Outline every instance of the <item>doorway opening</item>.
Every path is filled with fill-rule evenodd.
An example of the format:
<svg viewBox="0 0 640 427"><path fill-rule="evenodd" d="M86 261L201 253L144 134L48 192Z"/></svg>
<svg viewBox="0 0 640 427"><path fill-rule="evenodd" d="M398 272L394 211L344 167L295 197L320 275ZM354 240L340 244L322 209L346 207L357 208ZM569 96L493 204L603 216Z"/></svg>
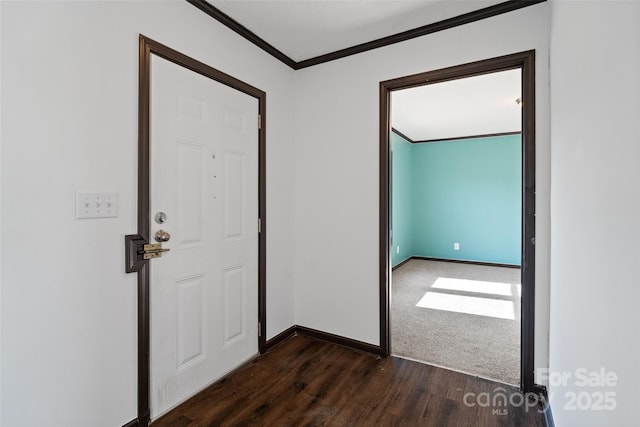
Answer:
<svg viewBox="0 0 640 427"><path fill-rule="evenodd" d="M394 91L392 95L391 180L392 244L391 325L392 354L481 376L512 385L520 384L520 318L521 190L521 70L514 69Z"/></svg>
<svg viewBox="0 0 640 427"><path fill-rule="evenodd" d="M511 376L496 379L510 383L517 382L524 392L534 391L534 374L533 351L534 341L535 257L535 102L534 51L524 52L381 82L380 91L380 331L381 353L386 356L401 346L401 341L411 346L416 336L405 336L396 341L392 340L392 291L392 266L397 266L398 291L402 281L408 281L422 270L430 272L430 278L422 277L423 289L414 290L413 312L429 312L436 315L430 319L431 325L423 325L419 332L432 338L438 334L436 318L445 314L452 318L463 315L474 327L479 324L472 319L497 319L515 321L521 316L510 341L517 346L516 366L511 362ZM411 176L412 183L430 181L423 176L443 166L442 159L448 157L459 163L465 161L455 157L491 147L511 153L510 169L513 174L513 161L517 158L516 207L512 196L509 203L514 212L506 241L510 254L497 254L487 249L487 241L500 240L495 236L489 239L481 234L488 231L486 222L474 228L468 226L470 207L463 204L452 210L451 190L436 188L439 193L425 204L440 204L440 216L453 222L449 225L453 232L465 237L456 238L446 232L446 228L435 220L423 221L435 213L435 209L412 209L421 220L418 229L409 233L416 239L421 234L432 236L418 244L398 245L403 230L391 230L395 220L392 209L393 192L398 190L396 183L392 183L392 168L398 152L391 153L392 145L419 141L425 143L413 144L412 148L421 147L411 156L414 167L421 156L440 159L424 167L418 166L418 178ZM520 83L520 95L510 100L518 109L519 129L465 132L447 136L435 132L432 137L417 137L418 141L404 134L402 129L393 129L392 111L409 90L442 89L449 85L463 86L475 78L483 79L508 75ZM439 354L440 359L427 358L427 362L492 378L496 376L452 363L453 355L462 352L468 361L477 362L477 354L473 354L472 347L463 347L452 353ZM468 164L453 175L454 181L468 173L480 156L487 156L495 172L495 153L479 152L471 157ZM480 200L482 215L495 220L503 207L491 213L495 201ZM480 334L479 347L495 347L497 343ZM443 262L442 260L475 261L476 264ZM480 192L467 186L465 190L476 196ZM442 346L455 347L453 340L445 341ZM402 255L411 261L400 267ZM498 221L496 225L499 234L505 234ZM405 124L407 134L417 132ZM456 214L460 214L461 223L455 224ZM460 182L452 184L459 189L465 187ZM513 216L518 222L514 231ZM428 226L437 228L429 232ZM476 249L485 254L474 253Z"/></svg>

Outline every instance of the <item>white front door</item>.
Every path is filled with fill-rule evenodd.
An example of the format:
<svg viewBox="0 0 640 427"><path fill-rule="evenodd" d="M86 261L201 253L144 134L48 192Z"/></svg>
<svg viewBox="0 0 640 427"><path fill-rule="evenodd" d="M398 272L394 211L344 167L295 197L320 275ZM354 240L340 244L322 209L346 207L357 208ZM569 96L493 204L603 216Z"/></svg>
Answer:
<svg viewBox="0 0 640 427"><path fill-rule="evenodd" d="M151 70L150 147L151 240L160 229L170 234L170 239L162 245L169 250L162 257L150 261L151 415L155 418L183 401L258 353L258 99L152 54Z"/></svg>

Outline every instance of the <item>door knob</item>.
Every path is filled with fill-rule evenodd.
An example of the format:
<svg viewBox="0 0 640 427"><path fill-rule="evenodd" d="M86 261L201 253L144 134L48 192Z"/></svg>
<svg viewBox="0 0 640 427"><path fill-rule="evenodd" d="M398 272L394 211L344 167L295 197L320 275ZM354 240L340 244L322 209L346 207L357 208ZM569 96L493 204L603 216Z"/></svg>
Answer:
<svg viewBox="0 0 640 427"><path fill-rule="evenodd" d="M155 233L155 240L158 242L165 242L169 241L171 236L170 235L169 233L161 229Z"/></svg>

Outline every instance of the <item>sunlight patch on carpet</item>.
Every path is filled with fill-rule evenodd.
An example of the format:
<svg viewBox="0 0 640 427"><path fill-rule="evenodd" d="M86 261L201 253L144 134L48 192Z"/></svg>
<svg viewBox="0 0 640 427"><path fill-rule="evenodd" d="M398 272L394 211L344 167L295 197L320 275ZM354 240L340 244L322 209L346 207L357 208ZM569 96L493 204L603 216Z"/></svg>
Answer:
<svg viewBox="0 0 640 427"><path fill-rule="evenodd" d="M515 313L513 301L497 300L485 298L454 295L432 292L427 292L416 305L417 307L469 314L511 320L515 320Z"/></svg>
<svg viewBox="0 0 640 427"><path fill-rule="evenodd" d="M512 287L510 283L506 283L485 281L462 279L456 278L438 277L435 282L431 287L433 288L449 290L470 292L495 295L510 296L512 295Z"/></svg>

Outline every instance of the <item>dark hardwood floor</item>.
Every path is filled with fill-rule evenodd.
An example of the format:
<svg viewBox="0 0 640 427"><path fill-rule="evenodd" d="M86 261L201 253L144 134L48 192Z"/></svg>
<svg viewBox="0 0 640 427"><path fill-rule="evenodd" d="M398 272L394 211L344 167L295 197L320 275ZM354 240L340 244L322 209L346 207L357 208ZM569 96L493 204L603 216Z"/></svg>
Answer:
<svg viewBox="0 0 640 427"><path fill-rule="evenodd" d="M538 407L527 407L529 402L514 388L475 377L395 357L381 359L340 346L302 336L295 336L278 345L267 353L253 360L152 423L152 427L213 426L453 426L545 426L544 415L538 411ZM513 403L508 406L498 406L503 403L502 396Z"/></svg>

